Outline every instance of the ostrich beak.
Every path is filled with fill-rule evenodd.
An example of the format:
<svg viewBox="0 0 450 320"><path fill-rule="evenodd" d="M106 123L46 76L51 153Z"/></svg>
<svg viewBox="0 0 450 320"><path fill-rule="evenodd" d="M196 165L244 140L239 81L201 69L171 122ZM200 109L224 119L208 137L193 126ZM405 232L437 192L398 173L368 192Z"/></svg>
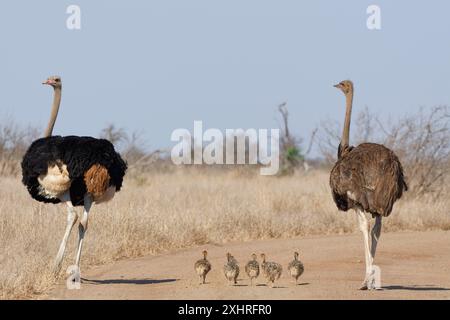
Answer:
<svg viewBox="0 0 450 320"><path fill-rule="evenodd" d="M333 87L338 88L340 87L340 84L335 84L337 85L333 85Z"/></svg>
<svg viewBox="0 0 450 320"><path fill-rule="evenodd" d="M56 81L51 79L47 79L47 80L41 83L44 85L55 85L56 83Z"/></svg>

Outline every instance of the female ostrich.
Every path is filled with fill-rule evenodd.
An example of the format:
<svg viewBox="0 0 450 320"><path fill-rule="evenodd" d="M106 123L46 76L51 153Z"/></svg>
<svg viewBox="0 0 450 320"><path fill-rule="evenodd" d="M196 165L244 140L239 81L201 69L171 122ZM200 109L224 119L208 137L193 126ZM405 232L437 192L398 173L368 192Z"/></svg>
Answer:
<svg viewBox="0 0 450 320"><path fill-rule="evenodd" d="M338 159L330 174L330 182L333 198L339 210L346 211L353 208L358 215L359 225L364 237L366 275L361 290L374 289L373 278L373 261L381 231L381 219L390 215L395 201L402 196L403 191L407 191L407 185L405 181L402 166L394 152L382 145L373 143L363 143L356 147L349 146L349 135L353 96L353 83L347 79L334 86L340 90L346 95L346 114L342 137L338 150ZM364 212L370 213L375 220L371 233L371 246L369 246L369 224Z"/></svg>
<svg viewBox="0 0 450 320"><path fill-rule="evenodd" d="M54 96L51 115L44 137L33 142L27 151L22 162L22 182L27 188L30 194L35 200L46 203L55 203L64 202L68 205L67 227L56 258L54 270L56 274L60 269L68 238L77 218L73 206L84 206L84 211L80 218L78 247L75 262L79 269L81 252L84 236L87 228L89 211L93 203L98 203L107 201L113 198L115 192L120 190L127 166L109 141L90 137L68 136L64 137L51 135L57 116L61 99L62 86L60 76L51 76L43 83L52 86L54 90Z"/></svg>

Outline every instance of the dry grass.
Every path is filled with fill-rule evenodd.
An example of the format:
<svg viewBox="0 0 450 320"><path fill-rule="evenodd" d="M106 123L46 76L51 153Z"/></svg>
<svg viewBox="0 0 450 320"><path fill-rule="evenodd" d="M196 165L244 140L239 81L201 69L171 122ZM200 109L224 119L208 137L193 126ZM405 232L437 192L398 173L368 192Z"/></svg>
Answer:
<svg viewBox="0 0 450 320"><path fill-rule="evenodd" d="M112 202L93 208L82 259L82 269L94 265L120 259L209 243L225 243L231 241L245 241L253 239L284 238L317 234L348 233L357 231L355 214L338 212L331 198L327 172L317 171L308 174L282 178L242 175L231 172L187 170L181 170L168 174L157 173L126 180L123 189ZM51 265L63 234L66 218L64 205L45 205L32 201L18 179L3 177L0 186L0 298L23 298L46 291L54 282L50 274ZM438 199L423 197L419 199L403 199L397 203L392 216L385 221L383 231L411 230L450 229L450 200L444 196ZM73 262L76 231L71 238L63 269Z"/></svg>

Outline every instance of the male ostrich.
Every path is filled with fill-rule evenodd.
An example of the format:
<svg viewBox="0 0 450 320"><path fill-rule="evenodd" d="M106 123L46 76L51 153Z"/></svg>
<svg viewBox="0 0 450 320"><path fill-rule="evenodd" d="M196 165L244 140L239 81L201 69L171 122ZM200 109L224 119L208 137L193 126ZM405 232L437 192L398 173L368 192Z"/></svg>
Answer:
<svg viewBox="0 0 450 320"><path fill-rule="evenodd" d="M382 145L373 143L363 143L356 147L349 146L349 135L353 95L353 83L347 79L334 86L340 90L346 95L346 114L342 137L338 150L338 159L330 174L330 182L333 198L339 210L346 211L353 208L358 215L359 225L364 237L366 275L361 290L374 289L373 278L373 261L381 231L382 218L390 215L395 201L402 196L403 191L407 191L407 185L405 181L402 166L394 152ZM364 212L370 213L375 220L371 233L371 246L369 246L369 224Z"/></svg>
<svg viewBox="0 0 450 320"><path fill-rule="evenodd" d="M55 273L59 272L70 233L77 220L77 216L74 210L74 206L84 206L84 213L80 215L78 247L75 262L79 269L83 240L88 224L89 211L93 203L98 203L107 201L113 198L115 192L120 190L127 166L109 141L90 137L68 136L51 136L58 112L61 98L62 86L60 76L51 76L43 84L52 86L54 90L54 96L51 115L44 137L33 142L27 151L22 162L22 182L27 188L30 194L35 200L46 203L55 203L65 202L68 207L67 226L56 259L54 269Z"/></svg>

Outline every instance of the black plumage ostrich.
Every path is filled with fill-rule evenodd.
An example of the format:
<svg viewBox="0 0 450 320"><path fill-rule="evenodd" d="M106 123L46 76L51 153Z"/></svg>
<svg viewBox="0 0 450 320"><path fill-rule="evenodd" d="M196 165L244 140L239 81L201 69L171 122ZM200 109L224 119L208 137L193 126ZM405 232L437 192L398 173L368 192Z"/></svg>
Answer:
<svg viewBox="0 0 450 320"><path fill-rule="evenodd" d="M349 134L354 87L352 81L346 80L334 86L346 95L346 114L342 138L338 150L338 159L330 174L330 182L333 198L339 210L346 211L353 208L357 213L360 227L364 237L365 258L366 266L366 276L361 289L378 289L375 281L373 263L378 242L381 232L382 217L389 216L395 203L407 189L402 166L394 152L382 145L374 143L363 143L355 147L349 146ZM369 223L364 213L370 213L375 220L371 233L371 245L369 245Z"/></svg>
<svg viewBox="0 0 450 320"><path fill-rule="evenodd" d="M104 139L98 139L91 137L67 136L51 136L60 105L62 87L61 78L57 76L51 76L43 84L52 86L54 90L54 96L51 115L44 137L33 142L24 156L22 163L22 182L27 188L33 199L46 203L55 203L65 202L68 207L67 226L55 261L54 272L59 272L69 236L73 227L79 217L79 236L77 253L75 263L79 267L83 240L87 229L89 212L93 203L105 202L113 198L115 192L120 190L127 166L110 142ZM83 214L77 216L73 206L84 206Z"/></svg>

